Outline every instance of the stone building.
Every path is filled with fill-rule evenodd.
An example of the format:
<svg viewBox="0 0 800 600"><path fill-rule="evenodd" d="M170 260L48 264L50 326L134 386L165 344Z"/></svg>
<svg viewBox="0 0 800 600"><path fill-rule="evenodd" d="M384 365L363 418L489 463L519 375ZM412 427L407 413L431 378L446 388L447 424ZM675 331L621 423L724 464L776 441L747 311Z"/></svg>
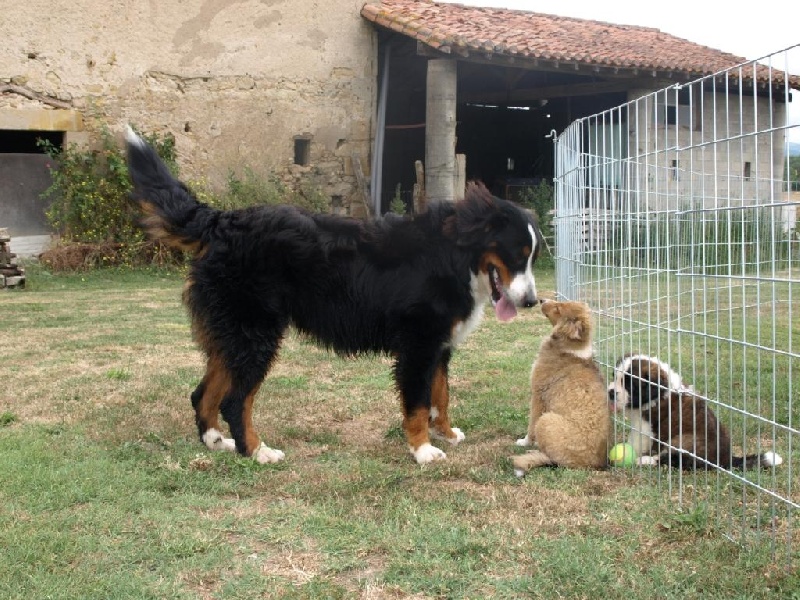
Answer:
<svg viewBox="0 0 800 600"><path fill-rule="evenodd" d="M329 197L333 211L356 215L387 210L396 190L408 195L417 178L415 160L426 162L427 192L453 197L454 154L466 155L466 177L483 179L499 195L512 195L515 188L553 177L552 132L560 132L573 120L605 110L675 82L686 82L741 62L741 58L651 29L520 11L481 8L419 0L185 0L179 3L75 0L67 4L30 0L24 3L6 3L0 23L0 224L18 235L45 227L40 191L46 184L46 157L36 153L35 138L44 136L57 144L87 143L90 133L105 124L117 133L129 122L142 131L174 134L183 177L221 187L230 172L276 174L289 184L311 183ZM770 86L757 83L756 93L767 101ZM779 111L785 97L771 99Z"/></svg>
<svg viewBox="0 0 800 600"><path fill-rule="evenodd" d="M32 0L5 3L0 24L0 217L16 236L42 230L43 220L40 193L47 185L46 157L36 154L35 137L48 137L58 144L87 143L90 132L104 124L119 133L126 122L143 131L174 134L183 176L221 186L230 172L278 173L289 184L304 178L327 194L334 205L360 207L352 158L369 159L377 81L375 32L359 15L363 0L257 0L150 2L75 0L66 4Z"/></svg>

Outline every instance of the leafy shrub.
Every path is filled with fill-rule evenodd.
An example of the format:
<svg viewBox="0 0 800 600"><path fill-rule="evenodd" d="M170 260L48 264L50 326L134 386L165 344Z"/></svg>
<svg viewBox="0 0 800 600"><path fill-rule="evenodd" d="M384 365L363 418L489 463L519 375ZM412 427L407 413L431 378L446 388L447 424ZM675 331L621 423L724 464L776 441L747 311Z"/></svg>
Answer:
<svg viewBox="0 0 800 600"><path fill-rule="evenodd" d="M553 264L551 245L554 241L554 228L553 224L554 210L554 189L546 180L542 180L538 185L525 188L521 193L518 200L520 204L534 212L546 245L546 251L541 254L537 264L549 266Z"/></svg>
<svg viewBox="0 0 800 600"><path fill-rule="evenodd" d="M390 204L389 210L393 213L403 215L407 213L408 209L405 202L402 196L401 185L402 184L398 183L395 189L395 193Z"/></svg>
<svg viewBox="0 0 800 600"><path fill-rule="evenodd" d="M525 187L520 194L518 201L521 205L531 210L536 214L538 223L543 234L546 238L551 239L553 234L554 191L552 186L544 179L536 186Z"/></svg>
<svg viewBox="0 0 800 600"><path fill-rule="evenodd" d="M81 149L74 145L61 150L46 140L40 140L40 145L53 160L55 165L51 172L53 183L43 195L52 201L46 215L50 223L67 243L79 242L91 244L112 243L127 245L141 244L145 239L137 224L136 207L129 201L130 183L124 152L112 134L105 128L99 132L99 148L89 150ZM170 137L145 136L156 149L173 171L177 173L174 139Z"/></svg>
<svg viewBox="0 0 800 600"><path fill-rule="evenodd" d="M107 128L102 128L95 149L82 149L73 144L62 150L45 139L38 143L52 159L51 173L53 182L43 195L52 201L46 215L51 225L62 236L60 246L42 254L41 261L53 271L81 270L107 266L154 264L180 264L183 260L180 252L168 249L160 243L148 241L138 225L138 209L129 199L131 188L124 148ZM262 204L289 203L317 212L328 210L329 200L319 187L310 182L302 183L297 190L290 190L274 175L262 176L245 167L243 177L230 173L224 192L216 193L201 181L189 186L200 201L224 210ZM173 136L143 135L163 159L174 175L178 176L175 143Z"/></svg>
<svg viewBox="0 0 800 600"><path fill-rule="evenodd" d="M274 174L261 175L249 167L245 167L242 176L230 172L227 179L226 188L221 194L215 195L197 185L192 186L194 192L210 205L223 210L235 209L258 205L291 204L315 212L326 212L329 207L329 199L319 187L311 182L304 182L295 190L291 190Z"/></svg>

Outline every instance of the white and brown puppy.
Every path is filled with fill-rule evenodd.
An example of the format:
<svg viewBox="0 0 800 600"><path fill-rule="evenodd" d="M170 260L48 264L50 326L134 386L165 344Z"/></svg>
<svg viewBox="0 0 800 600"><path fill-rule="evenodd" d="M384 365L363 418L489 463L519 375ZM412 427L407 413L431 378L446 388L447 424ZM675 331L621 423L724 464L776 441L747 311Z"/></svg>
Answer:
<svg viewBox="0 0 800 600"><path fill-rule="evenodd" d="M632 428L628 441L635 450L639 464L664 464L685 469L707 468L713 466L742 469L771 467L783 463L782 458L773 452L743 456L732 455L730 437L726 428L716 417L703 398L696 394L668 364L656 358L641 354L630 354L622 357L616 365L614 379L608 389L608 401L613 410L623 410L629 416Z"/></svg>
<svg viewBox="0 0 800 600"><path fill-rule="evenodd" d="M584 468L606 468L611 419L606 400L606 387L602 376L593 358L591 313L588 305L580 302L546 301L540 307L553 326L552 333L543 340L531 373L531 403L527 436L516 441L518 446L528 446L535 442L539 448L511 458L517 475L521 476L533 468L548 465Z"/></svg>

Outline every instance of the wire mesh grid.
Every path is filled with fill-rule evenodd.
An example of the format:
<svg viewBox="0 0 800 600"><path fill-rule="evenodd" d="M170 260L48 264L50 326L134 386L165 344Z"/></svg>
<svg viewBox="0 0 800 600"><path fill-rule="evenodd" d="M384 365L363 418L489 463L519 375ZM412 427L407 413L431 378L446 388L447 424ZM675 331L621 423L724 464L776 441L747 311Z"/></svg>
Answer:
<svg viewBox="0 0 800 600"><path fill-rule="evenodd" d="M616 361L626 353L642 353L670 364L706 403L729 431L735 455L776 451L784 463L765 469L734 470L725 466L691 470L639 466L639 471L662 487L680 510L706 510L718 530L738 543L766 542L778 558L791 565L800 555L795 523L800 507L800 491L794 481L800 462L800 319L794 301L800 293L800 239L796 219L800 198L799 157L790 156L800 145L800 119L791 95L800 88L800 78L789 74L800 70L800 45L707 77L667 87L607 111L573 122L556 140L555 215L557 287L559 297L589 302L596 318L595 355L611 379ZM615 441L624 441L630 433L630 421L618 415L615 426Z"/></svg>

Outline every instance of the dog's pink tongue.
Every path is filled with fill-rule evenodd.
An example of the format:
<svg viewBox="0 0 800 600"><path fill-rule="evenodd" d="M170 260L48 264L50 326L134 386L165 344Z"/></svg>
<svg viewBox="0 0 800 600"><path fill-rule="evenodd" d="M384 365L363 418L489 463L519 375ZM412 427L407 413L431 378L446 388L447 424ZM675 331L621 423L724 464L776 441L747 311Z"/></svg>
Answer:
<svg viewBox="0 0 800 600"><path fill-rule="evenodd" d="M499 321L507 321L516 316L517 312L515 305L506 294L503 294L499 301L495 305L496 316Z"/></svg>

